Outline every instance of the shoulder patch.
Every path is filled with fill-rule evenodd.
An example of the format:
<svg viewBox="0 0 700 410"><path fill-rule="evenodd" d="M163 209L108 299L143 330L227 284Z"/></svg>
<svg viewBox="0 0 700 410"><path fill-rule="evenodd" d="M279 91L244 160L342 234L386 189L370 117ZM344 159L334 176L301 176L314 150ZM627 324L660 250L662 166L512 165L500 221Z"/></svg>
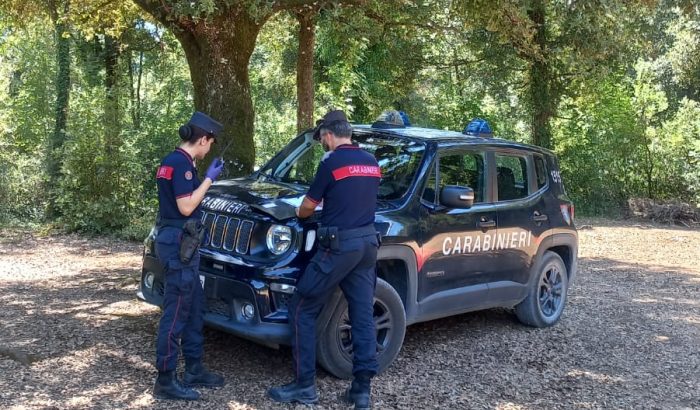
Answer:
<svg viewBox="0 0 700 410"><path fill-rule="evenodd" d="M174 172L174 168L170 166L163 165L158 168L157 175L157 179L163 179L172 180L173 172Z"/></svg>
<svg viewBox="0 0 700 410"><path fill-rule="evenodd" d="M186 181L187 180L191 180L193 176L192 172L190 171L186 171L184 176L185 176Z"/></svg>

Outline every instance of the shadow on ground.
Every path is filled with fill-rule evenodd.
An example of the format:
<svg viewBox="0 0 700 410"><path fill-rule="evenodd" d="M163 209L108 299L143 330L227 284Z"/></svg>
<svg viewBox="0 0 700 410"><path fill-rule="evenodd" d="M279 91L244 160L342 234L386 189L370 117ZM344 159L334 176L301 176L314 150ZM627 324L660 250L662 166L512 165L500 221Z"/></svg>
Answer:
<svg viewBox="0 0 700 410"><path fill-rule="evenodd" d="M550 329L535 329L521 326L509 309L493 309L410 326L400 357L374 384L374 405L378 409L455 408L684 408L700 408L700 355L697 350L700 339L700 274L666 266L636 264L605 258L583 258L562 321ZM8 407L68 408L295 408L269 403L264 394L267 387L286 382L292 377L290 349L273 350L214 330L206 330L206 360L212 369L224 374L229 382L225 388L204 392L203 401L191 404L154 402L149 393L155 373L153 362L158 310L135 299L138 269L128 267L84 269L72 274L26 281L0 276L0 406ZM347 384L319 370L319 390L323 398L317 408L345 408L335 400ZM90 251L80 243L63 243L73 256ZM56 261L46 260L47 267Z"/></svg>

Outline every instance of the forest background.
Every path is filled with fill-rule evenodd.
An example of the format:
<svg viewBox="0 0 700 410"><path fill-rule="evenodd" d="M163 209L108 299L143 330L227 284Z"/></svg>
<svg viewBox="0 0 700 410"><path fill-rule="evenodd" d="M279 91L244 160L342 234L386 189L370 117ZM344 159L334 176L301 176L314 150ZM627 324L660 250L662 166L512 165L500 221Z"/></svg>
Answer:
<svg viewBox="0 0 700 410"><path fill-rule="evenodd" d="M558 154L567 190L582 214L624 215L630 197L700 203L700 6L689 0L584 1L568 0L390 0L302 1L205 0L196 2L165 0L0 0L0 223L37 223L72 231L112 234L142 240L154 219L156 206L155 170L161 158L178 144L177 129L198 108L225 122L227 134L222 142L235 141L227 156L228 177L246 174L261 164L331 107L345 109L356 123L372 122L384 109L398 108L408 113L414 125L461 131L472 117L486 118L499 137L546 146Z"/></svg>

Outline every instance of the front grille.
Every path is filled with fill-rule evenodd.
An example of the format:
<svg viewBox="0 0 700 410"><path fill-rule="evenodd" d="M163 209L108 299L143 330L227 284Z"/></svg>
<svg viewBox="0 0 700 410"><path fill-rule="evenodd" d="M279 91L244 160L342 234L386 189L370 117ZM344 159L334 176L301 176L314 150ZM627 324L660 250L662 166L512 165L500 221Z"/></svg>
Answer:
<svg viewBox="0 0 700 410"><path fill-rule="evenodd" d="M290 303L292 298L292 294L279 292L272 292L273 300L277 311L287 311L289 303Z"/></svg>
<svg viewBox="0 0 700 410"><path fill-rule="evenodd" d="M230 218L227 225L226 232L224 238L223 249L229 251L234 251L235 240L238 233L238 228L240 223L240 219L236 218Z"/></svg>
<svg viewBox="0 0 700 410"><path fill-rule="evenodd" d="M212 234L211 230L213 223L215 219L215 215L211 213L204 213L202 216L202 222L205 227L207 231L207 235L206 240L209 241Z"/></svg>
<svg viewBox="0 0 700 410"><path fill-rule="evenodd" d="M234 217L230 218L224 215L218 215L208 212L202 216L202 221L209 234L203 246L209 246L216 249L222 249L228 251L234 251L240 254L247 254L249 249L250 241L254 226L254 222L249 220L243 220Z"/></svg>
<svg viewBox="0 0 700 410"><path fill-rule="evenodd" d="M221 215L216 218L214 225L211 242L211 246L216 248L220 248L222 244L225 226L227 221L227 217Z"/></svg>
<svg viewBox="0 0 700 410"><path fill-rule="evenodd" d="M165 283L160 281L156 281L155 284L155 290L158 295L163 296L164 296L165 284Z"/></svg>
<svg viewBox="0 0 700 410"><path fill-rule="evenodd" d="M239 234L238 241L236 245L236 250L238 253L245 254L248 252L249 244L250 239L254 225L252 221L245 220L241 224Z"/></svg>

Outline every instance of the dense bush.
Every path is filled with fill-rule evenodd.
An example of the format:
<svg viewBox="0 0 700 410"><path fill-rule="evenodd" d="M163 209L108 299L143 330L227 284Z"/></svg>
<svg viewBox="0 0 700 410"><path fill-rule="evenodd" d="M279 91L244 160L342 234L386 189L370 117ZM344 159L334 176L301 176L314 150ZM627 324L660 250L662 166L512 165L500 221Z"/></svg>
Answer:
<svg viewBox="0 0 700 410"><path fill-rule="evenodd" d="M47 221L46 208L50 199L58 204L59 214L50 220L69 230L115 234L134 239L143 237L154 219L156 206L155 170L161 158L178 144L177 129L193 111L191 81L184 53L172 34L138 19L120 38L114 88L107 90L106 34L85 39L77 30L71 33L71 83L66 140L61 149L62 166L58 186L49 186L46 165L48 141L53 132L56 65L52 25L38 18L18 28L0 20L0 220ZM697 25L683 21L645 29L661 37L665 46L642 51L624 64L611 63L593 75L575 77L560 94L552 122L553 140L567 188L581 214L623 214L629 198L639 197L700 203L700 107L695 64ZM354 121L371 122L384 109L399 107L410 114L413 124L460 131L473 116L487 118L498 136L519 141L530 141L532 108L526 92L528 66L489 31L420 31L401 26L389 29L362 15L336 10L319 15L315 52L316 118L333 107L346 109ZM296 18L281 13L265 23L250 63L250 79L255 108L256 165L261 165L296 135ZM556 66L552 74L565 79L576 66ZM332 24L341 17L347 24Z"/></svg>

